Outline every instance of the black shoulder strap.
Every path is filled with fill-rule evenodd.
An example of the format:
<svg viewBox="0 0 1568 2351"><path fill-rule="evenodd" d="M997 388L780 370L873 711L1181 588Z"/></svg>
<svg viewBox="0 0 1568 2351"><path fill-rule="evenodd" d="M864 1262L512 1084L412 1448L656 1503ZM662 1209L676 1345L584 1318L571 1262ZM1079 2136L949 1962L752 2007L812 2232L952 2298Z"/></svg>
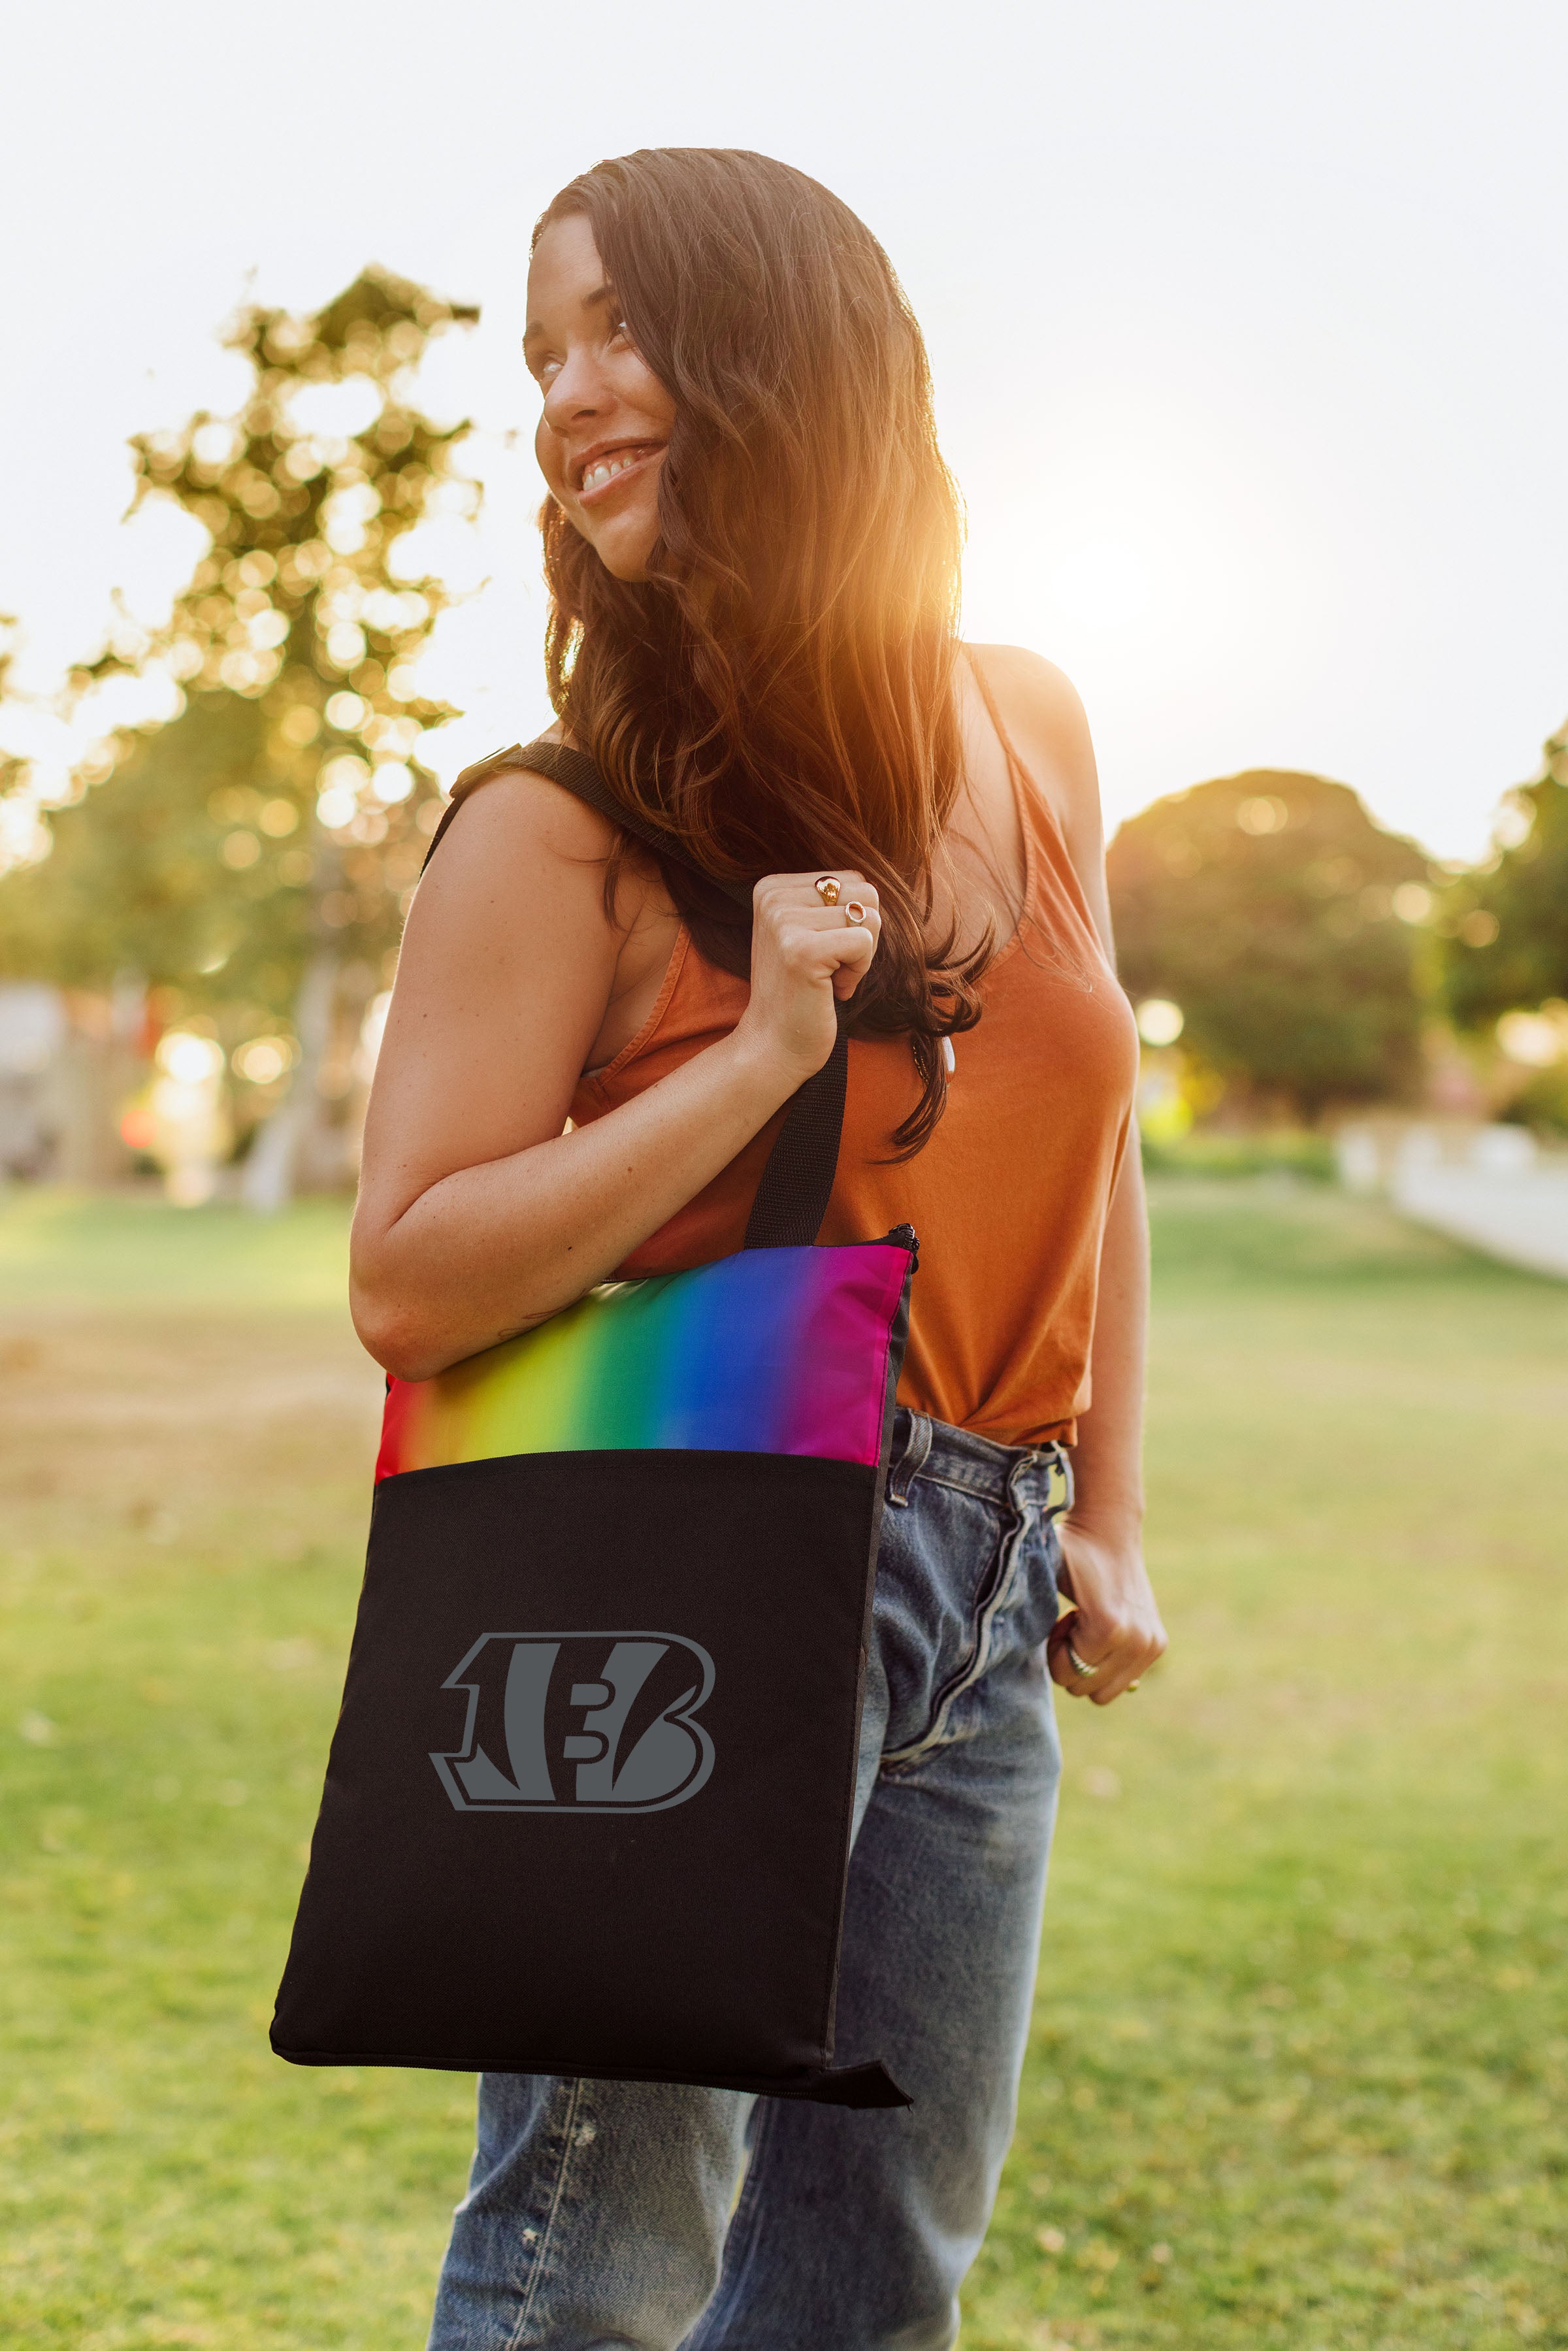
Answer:
<svg viewBox="0 0 1568 2351"><path fill-rule="evenodd" d="M808 1245L814 1242L831 1196L841 1136L847 1083L848 1050L847 1005L839 1003L836 1041L827 1061L793 1096L762 1175L744 1240L745 1249ZM540 740L526 747L511 746L465 769L454 785L452 799L433 838L424 863L434 855L464 799L481 784L510 768L545 775L646 845L723 890L737 904L750 906L750 892L706 874L684 849L622 807L591 758L564 745Z"/></svg>

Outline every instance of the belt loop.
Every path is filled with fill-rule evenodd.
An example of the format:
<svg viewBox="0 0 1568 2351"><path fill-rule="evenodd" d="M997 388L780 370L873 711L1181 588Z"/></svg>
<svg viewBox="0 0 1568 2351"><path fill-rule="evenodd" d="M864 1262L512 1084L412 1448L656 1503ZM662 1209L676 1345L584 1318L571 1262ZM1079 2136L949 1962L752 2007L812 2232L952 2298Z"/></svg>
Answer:
<svg viewBox="0 0 1568 2351"><path fill-rule="evenodd" d="M1016 1466L1010 1486L1026 1471L1032 1469L1044 1470L1047 1481L1047 1497L1043 1505L1043 1514L1047 1520L1071 1513L1074 1498L1074 1480L1070 1453L1060 1441L1054 1440L1023 1456ZM1051 1493L1057 1475L1061 1480L1061 1498L1056 1500Z"/></svg>
<svg viewBox="0 0 1568 2351"><path fill-rule="evenodd" d="M933 1437L933 1424L929 1416L918 1412L911 1412L908 1436L902 1454L892 1469L885 1499L889 1505L901 1508L908 1506L910 1486L924 1466L931 1451Z"/></svg>
<svg viewBox="0 0 1568 2351"><path fill-rule="evenodd" d="M1054 1465L1061 1472L1064 1489L1063 1499L1052 1515L1071 1515L1075 1498L1075 1482L1071 1453L1068 1447L1057 1441L1051 1448L1055 1458Z"/></svg>

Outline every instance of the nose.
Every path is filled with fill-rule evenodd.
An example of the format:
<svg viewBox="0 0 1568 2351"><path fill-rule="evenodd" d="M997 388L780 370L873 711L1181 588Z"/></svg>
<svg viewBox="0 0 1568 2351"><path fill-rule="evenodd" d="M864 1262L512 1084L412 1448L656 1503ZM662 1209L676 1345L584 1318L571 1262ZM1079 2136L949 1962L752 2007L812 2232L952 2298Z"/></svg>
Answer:
<svg viewBox="0 0 1568 2351"><path fill-rule="evenodd" d="M551 430L563 431L575 420L601 413L610 404L610 392L591 351L581 346L568 352L548 388L542 405L543 421Z"/></svg>

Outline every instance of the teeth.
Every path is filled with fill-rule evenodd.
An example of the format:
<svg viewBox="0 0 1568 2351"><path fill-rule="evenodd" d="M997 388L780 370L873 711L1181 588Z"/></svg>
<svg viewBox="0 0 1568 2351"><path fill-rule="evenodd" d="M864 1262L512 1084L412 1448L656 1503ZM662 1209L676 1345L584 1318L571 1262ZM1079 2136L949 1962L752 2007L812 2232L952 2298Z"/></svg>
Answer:
<svg viewBox="0 0 1568 2351"><path fill-rule="evenodd" d="M584 493L596 489L631 465L639 462L641 452L632 451L613 454L595 461L584 473L581 487Z"/></svg>

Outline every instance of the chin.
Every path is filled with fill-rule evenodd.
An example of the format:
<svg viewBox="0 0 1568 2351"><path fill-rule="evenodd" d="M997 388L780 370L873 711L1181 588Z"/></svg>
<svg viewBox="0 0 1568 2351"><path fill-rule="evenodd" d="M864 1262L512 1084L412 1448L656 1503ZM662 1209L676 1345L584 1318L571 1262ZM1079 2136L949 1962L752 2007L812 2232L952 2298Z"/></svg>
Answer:
<svg viewBox="0 0 1568 2351"><path fill-rule="evenodd" d="M601 563L613 578L632 583L646 580L648 564L658 536L656 512L645 515L619 515L591 534L591 542Z"/></svg>
<svg viewBox="0 0 1568 2351"><path fill-rule="evenodd" d="M648 578L648 563L653 541L650 538L630 546L613 539L607 542L594 541L595 550L606 570L614 578L627 583L642 582Z"/></svg>
<svg viewBox="0 0 1568 2351"><path fill-rule="evenodd" d="M648 565L660 534L655 475L638 486L642 492L610 512L580 509L571 517L576 528L586 538L607 571L615 579L630 583L641 582L648 577Z"/></svg>

